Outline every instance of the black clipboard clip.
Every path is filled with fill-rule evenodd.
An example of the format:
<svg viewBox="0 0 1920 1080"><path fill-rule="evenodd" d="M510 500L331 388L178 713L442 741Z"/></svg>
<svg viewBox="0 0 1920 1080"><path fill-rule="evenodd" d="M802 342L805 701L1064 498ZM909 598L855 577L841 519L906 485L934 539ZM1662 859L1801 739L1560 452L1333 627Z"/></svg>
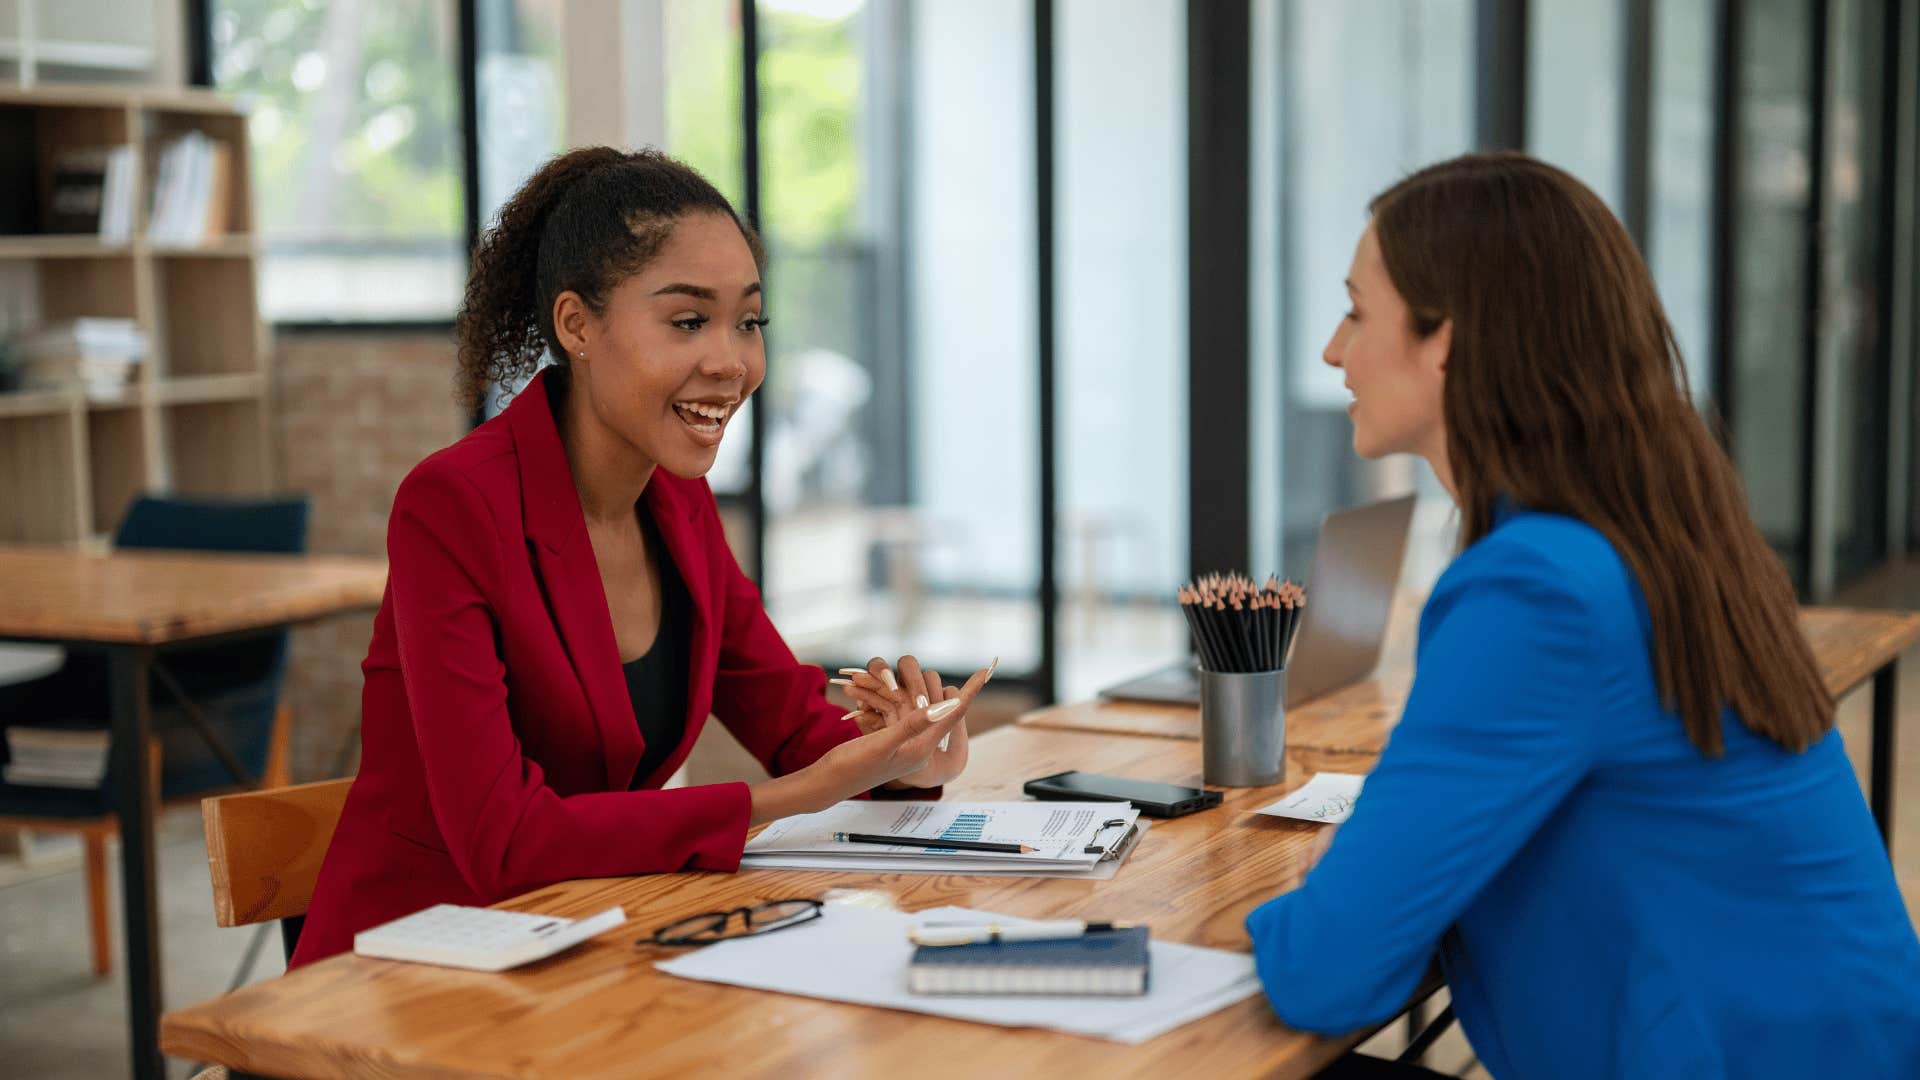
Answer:
<svg viewBox="0 0 1920 1080"><path fill-rule="evenodd" d="M1128 826L1125 818L1113 818L1103 823L1083 850L1084 853L1100 853L1102 857L1099 862L1116 861L1128 848L1139 831L1137 823L1127 828L1111 846L1103 846L1098 842L1100 835L1107 830Z"/></svg>

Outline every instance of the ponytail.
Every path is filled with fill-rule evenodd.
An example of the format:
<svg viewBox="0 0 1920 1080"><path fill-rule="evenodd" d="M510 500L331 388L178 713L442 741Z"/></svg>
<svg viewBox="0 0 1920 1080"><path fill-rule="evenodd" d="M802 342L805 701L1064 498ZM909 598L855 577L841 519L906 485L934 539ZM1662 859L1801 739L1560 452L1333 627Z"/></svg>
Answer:
<svg viewBox="0 0 1920 1080"><path fill-rule="evenodd" d="M514 384L532 376L546 354L563 368L567 362L552 325L552 303L564 291L575 291L595 312L602 312L612 287L643 268L661 249L679 218L696 211L724 213L736 223L760 266L765 262L761 244L720 193L692 168L652 149L629 153L605 146L573 150L549 160L505 204L474 250L468 282L455 323L457 396L464 405L475 406L494 384Z"/></svg>

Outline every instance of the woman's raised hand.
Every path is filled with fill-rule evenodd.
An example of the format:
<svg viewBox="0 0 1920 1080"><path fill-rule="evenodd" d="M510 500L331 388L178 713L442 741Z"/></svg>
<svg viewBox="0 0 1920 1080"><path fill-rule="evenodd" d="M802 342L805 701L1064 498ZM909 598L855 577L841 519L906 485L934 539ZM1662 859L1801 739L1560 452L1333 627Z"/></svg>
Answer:
<svg viewBox="0 0 1920 1080"><path fill-rule="evenodd" d="M942 775L941 760L951 760L953 751L940 751L939 745L957 732L964 732L964 707L956 698L899 714L893 722L834 747L802 772L817 772L832 794L829 804L911 776ZM964 745L964 734L957 739ZM964 749L960 761L964 766Z"/></svg>
<svg viewBox="0 0 1920 1080"><path fill-rule="evenodd" d="M902 657L898 671L877 658L864 669L847 669L836 682L862 706L851 714L863 734L835 747L805 769L750 785L751 823L758 824L795 814L820 810L883 785L894 789L941 786L960 776L969 758L965 719L968 707L993 674L998 662L974 673L963 687L944 686L936 671L921 670L915 657Z"/></svg>
<svg viewBox="0 0 1920 1080"><path fill-rule="evenodd" d="M950 738L944 738L926 767L900 777L891 787L939 787L960 775L967 762L967 731L963 717L977 695L997 669L997 662L974 673L961 688L944 685L937 670L923 669L915 656L905 655L893 666L877 656L863 669L842 669L843 678L834 680L862 707L849 715L866 733L898 725L904 717L915 711L958 700L961 721Z"/></svg>

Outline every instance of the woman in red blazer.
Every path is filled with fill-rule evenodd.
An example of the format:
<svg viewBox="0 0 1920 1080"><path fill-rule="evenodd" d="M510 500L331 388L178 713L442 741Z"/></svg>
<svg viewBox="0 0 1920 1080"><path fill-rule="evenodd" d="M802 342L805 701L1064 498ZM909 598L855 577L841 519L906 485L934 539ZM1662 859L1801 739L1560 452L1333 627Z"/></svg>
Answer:
<svg viewBox="0 0 1920 1080"><path fill-rule="evenodd" d="M362 761L318 880L293 967L348 949L355 932L439 902L486 905L561 879L737 867L749 826L873 791L924 794L957 776L967 760L963 715L986 672L958 690L902 660L899 686L880 663L852 691L872 712L844 715L826 699L824 673L793 658L731 554L705 480L727 423L764 377L759 245L722 196L692 170L661 155L593 148L556 157L525 184L478 248L456 332L464 397L542 370L502 414L417 466L398 488L389 524L390 579L363 668ZM770 781L662 789L713 714L772 774ZM671 678L634 679L662 655Z"/></svg>

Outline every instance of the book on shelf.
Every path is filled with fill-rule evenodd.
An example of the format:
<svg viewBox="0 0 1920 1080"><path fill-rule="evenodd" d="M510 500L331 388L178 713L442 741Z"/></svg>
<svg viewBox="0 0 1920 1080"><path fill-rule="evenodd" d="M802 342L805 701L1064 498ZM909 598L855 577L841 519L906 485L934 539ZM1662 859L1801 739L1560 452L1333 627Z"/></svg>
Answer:
<svg viewBox="0 0 1920 1080"><path fill-rule="evenodd" d="M0 776L9 784L69 788L95 788L103 782L109 757L110 735L107 729L76 723L42 727L19 725L8 726L4 731L9 760L0 770Z"/></svg>
<svg viewBox="0 0 1920 1080"><path fill-rule="evenodd" d="M144 356L147 348L147 337L135 319L92 316L76 318L40 327L20 335L13 340L12 346L23 353L75 351L89 356L139 358Z"/></svg>
<svg viewBox="0 0 1920 1080"><path fill-rule="evenodd" d="M18 337L11 343L12 363L25 389L60 389L79 387L94 399L113 399L120 395L147 351L147 338L133 319L86 317L45 327Z"/></svg>
<svg viewBox="0 0 1920 1080"><path fill-rule="evenodd" d="M106 243L125 243L130 238L135 182L132 145L121 145L72 148L59 153L53 164L44 229L55 234L97 234Z"/></svg>
<svg viewBox="0 0 1920 1080"><path fill-rule="evenodd" d="M1147 993L1149 963L1149 931L1145 926L1089 932L1077 937L1045 940L996 941L957 945L920 945L915 948L909 967L909 991L915 994L1127 996Z"/></svg>
<svg viewBox="0 0 1920 1080"><path fill-rule="evenodd" d="M231 158L228 148L221 142L198 132L186 132L168 141L159 153L146 235L153 244L191 246L224 235L231 196Z"/></svg>

